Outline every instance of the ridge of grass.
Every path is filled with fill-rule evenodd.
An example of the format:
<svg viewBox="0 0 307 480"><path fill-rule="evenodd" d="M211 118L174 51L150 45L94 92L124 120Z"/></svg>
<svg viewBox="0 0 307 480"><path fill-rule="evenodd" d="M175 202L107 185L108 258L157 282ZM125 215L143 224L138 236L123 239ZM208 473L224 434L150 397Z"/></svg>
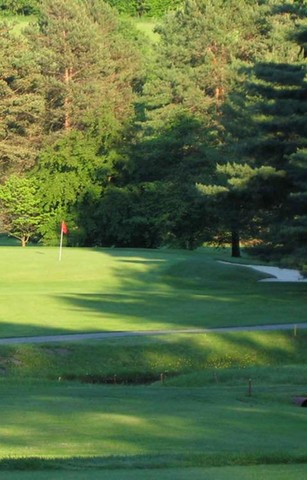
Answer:
<svg viewBox="0 0 307 480"><path fill-rule="evenodd" d="M168 376L169 380L178 384L201 385L211 381L216 371L226 380L237 374L232 371L250 372L254 369L257 377L264 377L266 367L269 372L279 372L278 377L282 376L284 382L292 383L302 376L307 365L307 330L298 330L295 337L293 331L249 332L242 332L218 334L183 334L147 337L122 337L117 339L101 341L22 345L3 345L0 349L0 374L5 378L47 378L54 379L59 377L84 381L111 382L116 374L118 382L139 383L153 382L162 373ZM298 365L295 371L283 369L285 365Z"/></svg>
<svg viewBox="0 0 307 480"><path fill-rule="evenodd" d="M19 470L25 471L46 470L69 470L80 471L92 469L99 470L127 469L132 470L136 469L141 470L160 470L181 468L184 469L206 467L204 468L217 467L251 466L262 465L291 465L307 464L307 455L286 455L278 453L272 455L252 454L254 455L236 454L229 454L225 459L225 455L211 454L202 454L160 455L150 455L91 457L52 458L42 457L0 458L0 471Z"/></svg>

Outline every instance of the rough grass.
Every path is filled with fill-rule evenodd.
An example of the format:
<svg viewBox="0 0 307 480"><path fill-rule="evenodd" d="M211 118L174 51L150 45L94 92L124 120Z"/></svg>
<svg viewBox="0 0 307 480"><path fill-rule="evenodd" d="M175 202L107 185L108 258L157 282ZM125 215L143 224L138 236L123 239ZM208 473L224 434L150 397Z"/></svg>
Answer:
<svg viewBox="0 0 307 480"><path fill-rule="evenodd" d="M207 249L192 252L164 250L84 249L64 249L61 263L58 261L58 249L34 247L29 248L1 247L0 268L2 273L0 283L0 337L82 332L198 328L283 323L299 323L305 321L307 283L257 283L266 276L252 270L221 264L215 260L229 258L223 252Z"/></svg>
<svg viewBox="0 0 307 480"><path fill-rule="evenodd" d="M237 378L247 378L251 376L257 381L279 383L300 384L306 375L307 361L307 333L303 329L294 336L293 332L250 332L219 334L169 335L154 337L124 337L106 341L74 342L70 343L0 346L0 373L7 378L28 378L73 379L89 382L113 383L115 374L119 383L152 383L160 378L161 373L167 376L167 384L182 386L203 386L211 383L217 374L222 382L235 383ZM277 381L272 380L275 376Z"/></svg>

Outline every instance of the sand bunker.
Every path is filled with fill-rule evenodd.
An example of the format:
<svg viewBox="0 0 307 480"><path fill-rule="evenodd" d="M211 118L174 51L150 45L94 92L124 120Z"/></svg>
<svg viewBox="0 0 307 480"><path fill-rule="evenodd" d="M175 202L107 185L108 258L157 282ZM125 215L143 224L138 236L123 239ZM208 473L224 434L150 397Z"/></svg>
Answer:
<svg viewBox="0 0 307 480"><path fill-rule="evenodd" d="M251 268L258 271L272 275L272 277L259 280L261 282L307 282L307 278L303 277L298 270L267 266L249 265L235 263L223 261L219 261L219 263L248 268Z"/></svg>

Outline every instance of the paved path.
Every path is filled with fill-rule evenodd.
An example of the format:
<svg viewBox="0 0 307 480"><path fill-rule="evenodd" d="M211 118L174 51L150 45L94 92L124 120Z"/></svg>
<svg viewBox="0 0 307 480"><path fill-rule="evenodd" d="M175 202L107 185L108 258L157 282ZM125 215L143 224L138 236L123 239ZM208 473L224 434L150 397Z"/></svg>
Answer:
<svg viewBox="0 0 307 480"><path fill-rule="evenodd" d="M103 332L91 333L66 334L47 336L23 337L0 338L0 345L15 344L29 344L46 343L67 342L71 342L87 340L106 340L114 338L144 336L149 336L185 334L205 334L216 333L239 332L264 331L269 331L303 329L307 329L307 323L302 323L296 324L293 323L289 324L264 325L250 326L228 327L201 329L184 329L162 330L132 331Z"/></svg>

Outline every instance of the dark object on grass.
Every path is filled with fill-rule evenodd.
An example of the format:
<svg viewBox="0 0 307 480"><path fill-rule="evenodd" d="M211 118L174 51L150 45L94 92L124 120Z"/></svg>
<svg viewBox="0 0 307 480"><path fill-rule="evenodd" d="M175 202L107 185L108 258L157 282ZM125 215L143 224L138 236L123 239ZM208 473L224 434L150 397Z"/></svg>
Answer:
<svg viewBox="0 0 307 480"><path fill-rule="evenodd" d="M307 397L303 397L299 396L301 397L294 397L293 399L294 403L298 405L299 406L303 407L307 407Z"/></svg>

